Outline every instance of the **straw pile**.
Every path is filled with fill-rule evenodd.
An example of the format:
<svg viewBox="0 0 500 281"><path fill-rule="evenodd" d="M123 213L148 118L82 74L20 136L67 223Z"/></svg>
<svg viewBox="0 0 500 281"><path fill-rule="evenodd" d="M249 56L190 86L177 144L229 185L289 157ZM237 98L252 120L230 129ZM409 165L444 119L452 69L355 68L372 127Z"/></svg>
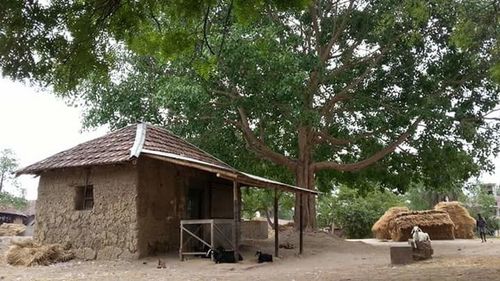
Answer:
<svg viewBox="0 0 500 281"><path fill-rule="evenodd" d="M432 240L451 240L455 238L454 231L455 226L447 212L435 210L422 211L406 212L397 214L395 218L389 222L389 226L391 237L393 241L407 241L410 237L410 232L414 226L418 226L425 232L427 232Z"/></svg>
<svg viewBox="0 0 500 281"><path fill-rule="evenodd" d="M26 228L27 227L21 224L5 223L1 224L0 225L0 236L16 236L24 232Z"/></svg>
<svg viewBox="0 0 500 281"><path fill-rule="evenodd" d="M397 215L404 212L409 212L409 209L405 207L392 207L387 210L372 227L372 232L375 238L380 239L391 239L391 236L389 226L390 221L392 221L396 216Z"/></svg>
<svg viewBox="0 0 500 281"><path fill-rule="evenodd" d="M476 223L475 218L471 217L467 209L463 207L461 203L456 201L451 202L441 202L437 204L434 208L436 210L446 211L455 225L454 231L455 235L455 238L470 239L474 239L474 230Z"/></svg>
<svg viewBox="0 0 500 281"><path fill-rule="evenodd" d="M68 261L74 258L74 254L69 250L69 246L64 247L59 244L52 244L42 245L30 239L25 239L27 240L11 241L12 245L6 254L7 262L11 265L33 266L36 265L49 265L55 263Z"/></svg>

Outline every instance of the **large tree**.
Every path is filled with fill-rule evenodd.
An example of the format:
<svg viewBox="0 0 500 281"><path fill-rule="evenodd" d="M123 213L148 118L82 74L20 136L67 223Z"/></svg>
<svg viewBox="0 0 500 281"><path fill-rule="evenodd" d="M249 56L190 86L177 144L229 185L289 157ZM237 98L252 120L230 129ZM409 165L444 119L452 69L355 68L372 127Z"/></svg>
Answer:
<svg viewBox="0 0 500 281"><path fill-rule="evenodd" d="M241 148L242 140L255 156L265 160L264 171L271 162L292 174L298 186L314 189L316 173L322 176L318 180L334 178L345 182L360 183L366 177L403 190L412 181L435 187L451 185L489 167L488 156L498 150L498 124L486 121L499 103L499 35L498 1L457 1L453 0L411 1L322 1L310 1L305 10L267 4L263 1L249 9L249 16L245 17L243 1L203 1L194 16L179 18L168 4L154 1L121 2L111 1L99 6L93 2L76 2L65 6L56 0L52 8L28 2L7 8L0 26L0 59L4 74L17 78L28 78L54 85L56 91L72 96L89 108L87 119L89 125L111 122L115 124L141 119L178 126L179 131L222 154L230 162L237 162L230 152ZM304 198L306 225L315 227L315 199ZM19 37L28 43L20 47Z"/></svg>

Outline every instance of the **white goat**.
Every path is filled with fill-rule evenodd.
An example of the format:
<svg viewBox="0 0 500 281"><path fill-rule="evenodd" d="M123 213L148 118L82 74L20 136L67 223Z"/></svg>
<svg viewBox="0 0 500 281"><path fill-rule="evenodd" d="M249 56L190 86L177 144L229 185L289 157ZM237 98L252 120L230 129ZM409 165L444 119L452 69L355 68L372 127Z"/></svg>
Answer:
<svg viewBox="0 0 500 281"><path fill-rule="evenodd" d="M413 239L412 243L417 249L417 242L426 241L431 241L429 236L428 233L423 232L418 226L414 226L410 234L412 235Z"/></svg>

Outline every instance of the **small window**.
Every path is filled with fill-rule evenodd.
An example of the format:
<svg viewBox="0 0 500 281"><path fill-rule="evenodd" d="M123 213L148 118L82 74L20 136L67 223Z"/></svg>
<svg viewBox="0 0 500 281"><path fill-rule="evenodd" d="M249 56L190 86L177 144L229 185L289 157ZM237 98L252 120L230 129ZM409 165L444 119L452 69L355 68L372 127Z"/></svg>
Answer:
<svg viewBox="0 0 500 281"><path fill-rule="evenodd" d="M86 186L81 186L77 187L76 193L75 204L75 209L78 210L91 210L93 207L94 202L93 191L93 187L92 185L88 185Z"/></svg>

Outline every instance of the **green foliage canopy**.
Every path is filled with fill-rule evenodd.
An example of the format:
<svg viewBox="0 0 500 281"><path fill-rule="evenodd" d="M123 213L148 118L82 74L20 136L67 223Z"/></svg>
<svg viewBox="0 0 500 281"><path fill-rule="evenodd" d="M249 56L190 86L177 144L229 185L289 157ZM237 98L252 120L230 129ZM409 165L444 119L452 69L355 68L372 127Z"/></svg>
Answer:
<svg viewBox="0 0 500 281"><path fill-rule="evenodd" d="M433 188L447 189L485 169L492 169L488 157L498 152L500 126L489 115L498 109L499 30L498 1L460 1L456 0L406 1L385 0L365 1L292 1L285 5L286 1L164 1L143 0L130 2L114 1L52 1L46 5L30 1L6 1L0 3L0 64L3 74L18 79L28 79L52 85L56 91L87 107L87 126L111 122L114 127L138 119L173 126L174 130L231 164L285 179L307 188L314 188L314 175L324 190L330 189L332 180L360 187L371 181L402 190L415 181ZM312 216L315 207L309 201L306 207ZM245 146L253 153L241 152Z"/></svg>

